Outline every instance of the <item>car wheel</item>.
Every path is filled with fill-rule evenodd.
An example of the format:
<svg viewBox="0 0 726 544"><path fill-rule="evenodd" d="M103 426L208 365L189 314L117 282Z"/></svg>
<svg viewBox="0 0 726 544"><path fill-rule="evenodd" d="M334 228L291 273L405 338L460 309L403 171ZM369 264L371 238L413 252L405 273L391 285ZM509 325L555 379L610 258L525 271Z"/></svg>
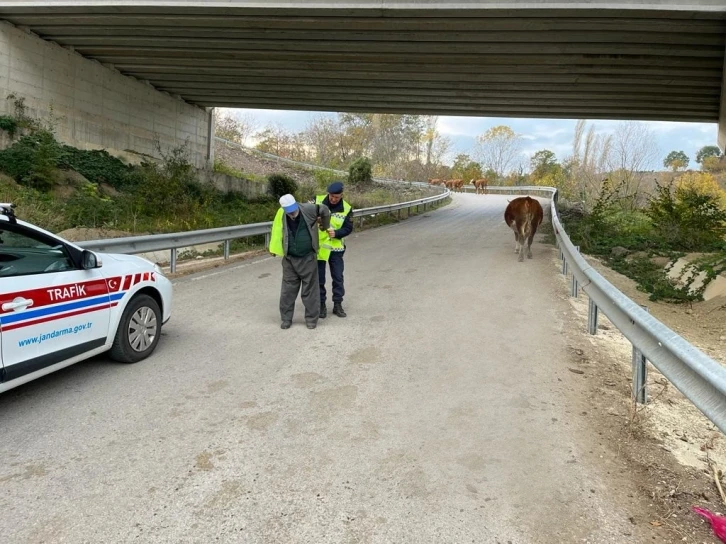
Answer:
<svg viewBox="0 0 726 544"><path fill-rule="evenodd" d="M124 311L110 352L111 358L117 361L125 363L135 363L149 356L154 350L160 337L162 318L159 306L153 298L144 294L139 294L130 301Z"/></svg>

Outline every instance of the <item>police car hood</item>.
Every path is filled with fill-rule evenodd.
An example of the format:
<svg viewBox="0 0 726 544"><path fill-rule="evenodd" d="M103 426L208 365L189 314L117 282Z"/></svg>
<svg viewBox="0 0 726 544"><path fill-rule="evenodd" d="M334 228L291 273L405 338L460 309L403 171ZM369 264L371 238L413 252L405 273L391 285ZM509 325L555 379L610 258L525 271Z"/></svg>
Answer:
<svg viewBox="0 0 726 544"><path fill-rule="evenodd" d="M142 257L134 255L121 254L103 253L96 253L104 265L108 264L112 267L114 263L123 263L124 266L128 267L132 266L137 268L140 270L155 270L155 265L150 261Z"/></svg>

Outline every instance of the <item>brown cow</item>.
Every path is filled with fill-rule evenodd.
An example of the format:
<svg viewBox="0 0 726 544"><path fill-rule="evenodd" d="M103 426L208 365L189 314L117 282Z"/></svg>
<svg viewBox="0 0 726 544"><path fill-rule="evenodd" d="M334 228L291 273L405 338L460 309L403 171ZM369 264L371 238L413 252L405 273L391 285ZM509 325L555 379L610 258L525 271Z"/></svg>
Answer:
<svg viewBox="0 0 726 544"><path fill-rule="evenodd" d="M504 214L504 218L507 225L514 231L516 243L514 252L519 254L518 261L521 262L524 260L524 250L525 240L527 240L527 254L528 258L532 258L531 246L537 229L543 220L543 211L542 207L538 201L528 196L513 199L508 205Z"/></svg>
<svg viewBox="0 0 726 544"><path fill-rule="evenodd" d="M431 185L442 185L444 184L444 180L440 179L429 179L428 182Z"/></svg>
<svg viewBox="0 0 726 544"><path fill-rule="evenodd" d="M453 192L463 192L464 179L452 179L450 180L446 180L445 184L447 188L449 188Z"/></svg>
<svg viewBox="0 0 726 544"><path fill-rule="evenodd" d="M475 194L479 194L480 190L482 190L483 194L486 194L488 183L488 179L475 179L477 180L472 179L470 183L472 183L475 187Z"/></svg>

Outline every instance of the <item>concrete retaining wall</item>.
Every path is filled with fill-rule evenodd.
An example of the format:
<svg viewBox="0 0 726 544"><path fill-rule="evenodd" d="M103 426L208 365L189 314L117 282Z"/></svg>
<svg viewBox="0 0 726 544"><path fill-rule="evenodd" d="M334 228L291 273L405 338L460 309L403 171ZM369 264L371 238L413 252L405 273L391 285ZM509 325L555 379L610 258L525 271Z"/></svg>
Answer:
<svg viewBox="0 0 726 544"><path fill-rule="evenodd" d="M197 172L197 176L200 182L211 185L221 191L226 192L240 192L250 199L268 196L268 184L233 177L228 175L207 170Z"/></svg>
<svg viewBox="0 0 726 544"><path fill-rule="evenodd" d="M208 128L210 112L158 91L149 85L79 55L56 44L47 41L0 21L0 114L14 114L13 102L6 97L11 93L24 100L30 116L42 119L54 118L55 132L60 141L84 149L106 149L114 155L133 156L129 152L158 156L155 146L156 139L165 151L188 140L192 161L199 169L207 165Z"/></svg>

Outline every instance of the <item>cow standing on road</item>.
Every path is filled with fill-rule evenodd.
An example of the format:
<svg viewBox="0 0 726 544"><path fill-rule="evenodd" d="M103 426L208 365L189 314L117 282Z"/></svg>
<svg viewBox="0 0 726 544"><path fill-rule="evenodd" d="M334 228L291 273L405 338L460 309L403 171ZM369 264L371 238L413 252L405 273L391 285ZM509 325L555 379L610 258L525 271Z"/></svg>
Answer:
<svg viewBox="0 0 726 544"><path fill-rule="evenodd" d="M541 204L535 199L528 196L513 199L508 205L505 211L504 218L507 225L514 231L516 243L514 252L519 254L518 262L524 261L524 248L525 240L527 240L527 254L528 258L532 258L531 246L537 229L543 220L543 210Z"/></svg>

